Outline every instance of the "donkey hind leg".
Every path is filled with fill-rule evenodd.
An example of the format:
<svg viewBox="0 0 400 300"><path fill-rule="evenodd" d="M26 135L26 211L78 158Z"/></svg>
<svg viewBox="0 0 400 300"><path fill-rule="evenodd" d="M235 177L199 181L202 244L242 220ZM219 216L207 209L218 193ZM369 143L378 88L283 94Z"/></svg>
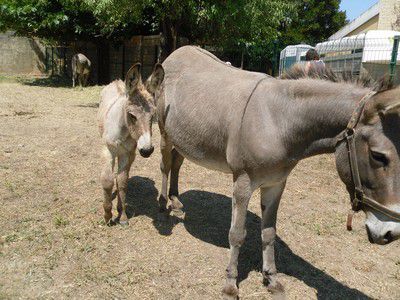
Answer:
<svg viewBox="0 0 400 300"><path fill-rule="evenodd" d="M284 289L277 279L277 271L275 263L274 246L276 235L276 229L277 213L281 197L286 184L286 182L282 183L272 187L261 188L261 205L262 215L261 230L263 261L262 273L264 278L264 282L272 293L283 293Z"/></svg>
<svg viewBox="0 0 400 300"><path fill-rule="evenodd" d="M236 283L238 275L238 260L240 248L244 242L246 235L246 231L245 224L248 204L252 194L251 182L247 174L242 174L238 176L234 176L234 182L232 202L232 214L231 225L229 233L230 253L230 258L228 266L226 270L226 283L223 289L224 299L237 299L239 291Z"/></svg>
<svg viewBox="0 0 400 300"><path fill-rule="evenodd" d="M174 215L178 216L183 214L182 210L183 206L178 197L179 197L178 180L179 182L179 171L182 164L184 160L184 158L175 148L173 149L172 150L172 159L170 181L169 198L171 202L171 208Z"/></svg>
<svg viewBox="0 0 400 300"><path fill-rule="evenodd" d="M112 192L114 184L114 175L115 155L106 148L104 150L104 155L106 160L104 164L103 169L101 173L101 183L103 188L104 198L103 209L104 207L104 215L105 223L108 224L110 223L112 216Z"/></svg>
<svg viewBox="0 0 400 300"><path fill-rule="evenodd" d="M161 191L159 199L159 212L165 214L163 213L167 213L167 192L168 178L172 163L172 143L168 139L168 137L164 134L161 135L160 145L161 153L162 157L160 165L162 176L162 184Z"/></svg>
<svg viewBox="0 0 400 300"><path fill-rule="evenodd" d="M83 75L83 86L86 87L87 85L87 83L89 75L88 73L87 73Z"/></svg>
<svg viewBox="0 0 400 300"><path fill-rule="evenodd" d="M118 213L118 217L117 219L121 225L128 225L128 219L126 213L126 197L128 184L129 170L131 165L131 161L130 154L126 153L124 154L118 155L118 171L117 178L118 202L117 207Z"/></svg>

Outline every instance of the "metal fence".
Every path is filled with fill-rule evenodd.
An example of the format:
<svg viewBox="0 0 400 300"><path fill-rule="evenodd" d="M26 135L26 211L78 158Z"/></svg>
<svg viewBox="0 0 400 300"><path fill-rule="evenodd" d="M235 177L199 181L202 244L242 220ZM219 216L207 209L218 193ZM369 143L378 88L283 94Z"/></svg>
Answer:
<svg viewBox="0 0 400 300"><path fill-rule="evenodd" d="M377 79L387 74L390 75L394 82L400 83L399 74L399 68L400 58L399 47L400 35L396 35L379 37L373 36L373 37L363 34L358 36L348 37L317 44L316 49L325 63L327 67L331 68L335 73L345 73L353 76L357 76L363 71L367 71L373 78Z"/></svg>
<svg viewBox="0 0 400 300"><path fill-rule="evenodd" d="M151 72L155 63L159 60L160 54L160 36L135 36L130 39L114 43L109 42L97 43L82 41L76 42L72 45L68 46L47 46L45 50L45 57L44 62L46 74L68 77L72 77L71 62L72 56L78 52L85 54L91 62L91 69L89 81L94 84L105 84L115 79L124 78L125 74L133 64L139 62L142 64L143 76L147 77Z"/></svg>
<svg viewBox="0 0 400 300"><path fill-rule="evenodd" d="M45 69L46 73L53 75L61 75L59 76L67 75L67 68L68 64L67 55L68 48L66 47L60 47L62 46L56 47L46 46L45 51Z"/></svg>

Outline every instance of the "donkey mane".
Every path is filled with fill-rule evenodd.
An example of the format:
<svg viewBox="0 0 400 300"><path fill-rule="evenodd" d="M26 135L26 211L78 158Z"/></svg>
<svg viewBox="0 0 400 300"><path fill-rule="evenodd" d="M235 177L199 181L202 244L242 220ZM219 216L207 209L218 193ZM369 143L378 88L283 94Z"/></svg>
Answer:
<svg viewBox="0 0 400 300"><path fill-rule="evenodd" d="M369 73L363 68L359 76L355 76L349 72L345 71L339 74L334 73L331 68L327 67L321 67L315 64L310 64L307 71L305 64L296 64L284 73L280 78L287 80L295 80L305 78L317 79L340 83L341 82L352 83L357 86L368 88L377 92L381 92L395 88L390 76L386 75L377 80L373 79Z"/></svg>

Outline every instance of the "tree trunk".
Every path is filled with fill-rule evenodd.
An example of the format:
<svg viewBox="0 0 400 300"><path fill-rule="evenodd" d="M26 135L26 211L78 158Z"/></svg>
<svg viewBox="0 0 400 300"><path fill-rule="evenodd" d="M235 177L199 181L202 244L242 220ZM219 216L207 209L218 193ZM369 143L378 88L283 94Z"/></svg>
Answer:
<svg viewBox="0 0 400 300"><path fill-rule="evenodd" d="M110 81L109 67L110 63L109 45L108 41L102 39L97 41L97 45L98 73L98 84L108 84Z"/></svg>
<svg viewBox="0 0 400 300"><path fill-rule="evenodd" d="M164 61L166 57L167 57L177 48L178 26L175 22L171 21L169 18L165 18L162 22L163 36L161 43L161 61Z"/></svg>

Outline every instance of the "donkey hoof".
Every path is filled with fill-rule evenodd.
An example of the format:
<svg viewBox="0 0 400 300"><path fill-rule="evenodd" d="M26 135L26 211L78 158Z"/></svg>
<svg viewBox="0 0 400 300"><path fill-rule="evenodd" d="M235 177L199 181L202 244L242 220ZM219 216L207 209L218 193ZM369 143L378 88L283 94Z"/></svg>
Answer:
<svg viewBox="0 0 400 300"><path fill-rule="evenodd" d="M171 212L171 216L177 217L179 218L183 218L185 214L181 209L172 209Z"/></svg>
<svg viewBox="0 0 400 300"><path fill-rule="evenodd" d="M183 208L183 204L179 201L178 197L174 195L170 195L169 198L171 202L171 209L174 210L181 210Z"/></svg>
<svg viewBox="0 0 400 300"><path fill-rule="evenodd" d="M239 291L236 285L234 284L228 283L224 286L223 291L223 299L226 300L236 300L238 299Z"/></svg>
<svg viewBox="0 0 400 300"><path fill-rule="evenodd" d="M111 226L115 225L115 223L112 218L113 217L106 217L105 216L104 221L107 226Z"/></svg>
<svg viewBox="0 0 400 300"><path fill-rule="evenodd" d="M274 276L270 276L264 277L264 283L266 286L269 292L270 292L275 295L284 295L285 289L284 291L284 286L277 280L276 275ZM284 296L282 299L285 299ZM280 299L282 298L278 298Z"/></svg>
<svg viewBox="0 0 400 300"><path fill-rule="evenodd" d="M119 224L123 226L128 226L129 224L128 220L123 220L121 221L120 219Z"/></svg>

